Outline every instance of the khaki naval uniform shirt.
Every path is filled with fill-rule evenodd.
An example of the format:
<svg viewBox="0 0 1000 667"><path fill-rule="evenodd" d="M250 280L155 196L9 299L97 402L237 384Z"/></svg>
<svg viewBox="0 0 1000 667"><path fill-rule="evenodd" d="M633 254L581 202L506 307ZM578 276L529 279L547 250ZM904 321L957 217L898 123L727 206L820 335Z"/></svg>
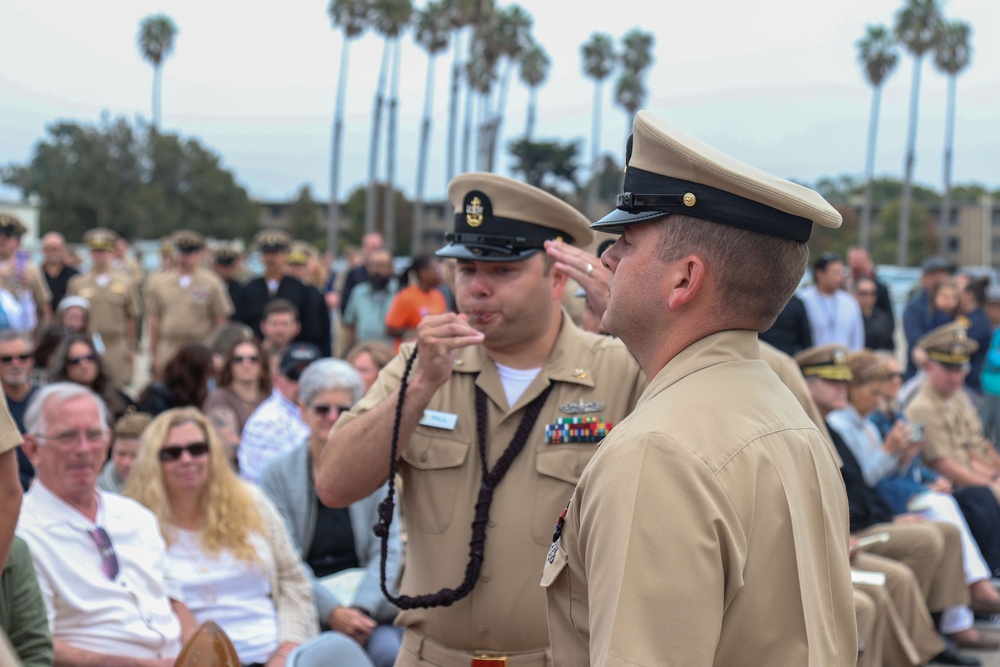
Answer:
<svg viewBox="0 0 1000 667"><path fill-rule="evenodd" d="M643 393L634 413L611 432L582 476L573 497L560 538L545 562L542 581L548 592L550 634L555 665L777 665L816 666L855 665L857 654L857 636L848 558L848 512L844 486L828 445L793 397L759 358L756 334L745 330L716 333L689 346L664 367Z"/></svg>
<svg viewBox="0 0 1000 667"><path fill-rule="evenodd" d="M159 319L159 343L157 351L157 360L162 369L185 343L204 341L214 328L217 319L229 317L235 310L225 286L215 273L198 267L191 276L191 281L186 287L182 286L179 273L175 270L165 272L149 282L146 307L149 314Z"/></svg>
<svg viewBox="0 0 1000 667"><path fill-rule="evenodd" d="M411 596L459 586L468 562L472 520L481 481L481 468L477 442L474 386L482 387L488 398L488 464L491 468L514 436L526 406L550 384L555 384L526 443L495 491L486 535L484 564L471 595L448 607L402 611L396 624L419 631L433 641L456 650L512 652L548 648L544 593L538 585L539 567L551 542L554 518L565 505L598 444L545 444L545 430L561 417L592 416L616 424L631 411L646 381L633 357L619 341L579 330L564 312L561 331L549 360L514 406L508 406L496 368L481 346L463 348L457 354L452 378L434 396L427 409L458 416L453 429L418 425L408 443L401 442L402 456L399 469L403 479L401 507L408 538L407 559L400 591ZM398 387L404 366L414 346L404 344L399 355L383 369L373 387L355 407L338 420L335 429L375 406ZM582 415L570 414L559 409L582 401L602 404L598 411ZM403 653L398 664L407 664Z"/></svg>
<svg viewBox="0 0 1000 667"><path fill-rule="evenodd" d="M18 259L16 255L6 262L0 262L0 265L6 266L10 265L12 269L11 274L2 278L1 285L17 298L19 290L26 289L30 291L36 307L36 312L40 321L43 306L51 303L52 295L47 283L43 277L40 269L33 263L25 261L19 270L17 266Z"/></svg>
<svg viewBox="0 0 1000 667"><path fill-rule="evenodd" d="M90 273L73 276L68 285L67 294L83 296L90 302L88 321L89 334L99 334L105 348L103 356L116 386L120 386L131 379L131 366L127 361L127 337L129 320L137 322L139 315L138 297L136 284L125 274L113 270L108 275L107 281L102 287L96 275Z"/></svg>
<svg viewBox="0 0 1000 667"><path fill-rule="evenodd" d="M907 421L924 423L924 444L921 454L922 459L929 464L948 456L961 466L972 467L973 460L988 460L990 445L982 435L982 425L979 415L965 392L961 390L949 398L943 398L925 382L904 411ZM994 493L1000 498L1000 491L993 487Z"/></svg>

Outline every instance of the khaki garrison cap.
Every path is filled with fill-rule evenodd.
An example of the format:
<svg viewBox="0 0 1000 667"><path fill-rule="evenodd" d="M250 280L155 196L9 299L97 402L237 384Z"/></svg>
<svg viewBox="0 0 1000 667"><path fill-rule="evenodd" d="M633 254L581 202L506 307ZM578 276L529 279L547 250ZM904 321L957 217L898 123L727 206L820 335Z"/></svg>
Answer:
<svg viewBox="0 0 1000 667"><path fill-rule="evenodd" d="M84 234L83 239L87 246L90 250L107 251L113 251L119 237L117 233L109 229L103 228L94 228Z"/></svg>
<svg viewBox="0 0 1000 667"><path fill-rule="evenodd" d="M625 226L675 213L773 236L804 242L809 239L813 223L830 228L839 228L842 222L842 216L816 192L743 163L683 132L646 111L640 111L634 120L633 133L626 146L626 168L623 192L617 199L617 209L592 225L594 229L620 234Z"/></svg>
<svg viewBox="0 0 1000 667"><path fill-rule="evenodd" d="M586 247L592 242L593 235L586 217L567 203L542 190L505 177L487 173L469 173L457 176L449 185L449 198L455 209L454 231L446 234L447 245L435 253L440 256L465 260L488 261L516 261L528 258L542 250L546 240L560 239L575 246Z"/></svg>
<svg viewBox="0 0 1000 667"><path fill-rule="evenodd" d="M284 252L288 250L292 242L291 238L286 232L279 230L269 229L260 231L253 239L253 246L258 250L265 253Z"/></svg>
<svg viewBox="0 0 1000 667"><path fill-rule="evenodd" d="M916 345L927 353L928 359L944 365L959 366L969 365L971 354L979 349L979 344L974 340L969 339L966 329L956 321L933 329L916 341Z"/></svg>
<svg viewBox="0 0 1000 667"><path fill-rule="evenodd" d="M848 381L852 380L852 374L847 364L848 351L845 346L838 344L827 344L806 349L798 353L794 358L805 377L816 377L832 381Z"/></svg>
<svg viewBox="0 0 1000 667"><path fill-rule="evenodd" d="M191 253L199 251L205 247L205 240L202 235L190 230L178 230L171 236L178 251L182 253Z"/></svg>
<svg viewBox="0 0 1000 667"><path fill-rule="evenodd" d="M0 229L7 235L13 235L20 236L27 232L25 227L18 218L10 214L0 213Z"/></svg>

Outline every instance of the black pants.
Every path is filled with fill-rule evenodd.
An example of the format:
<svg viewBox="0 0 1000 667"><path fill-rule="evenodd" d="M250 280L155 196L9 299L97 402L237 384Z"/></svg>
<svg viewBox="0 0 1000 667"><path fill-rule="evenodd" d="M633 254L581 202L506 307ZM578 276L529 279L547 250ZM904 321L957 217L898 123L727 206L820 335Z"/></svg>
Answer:
<svg viewBox="0 0 1000 667"><path fill-rule="evenodd" d="M953 495L963 514L988 566L995 577L1000 575L1000 506L990 488L985 486L974 486L955 490Z"/></svg>

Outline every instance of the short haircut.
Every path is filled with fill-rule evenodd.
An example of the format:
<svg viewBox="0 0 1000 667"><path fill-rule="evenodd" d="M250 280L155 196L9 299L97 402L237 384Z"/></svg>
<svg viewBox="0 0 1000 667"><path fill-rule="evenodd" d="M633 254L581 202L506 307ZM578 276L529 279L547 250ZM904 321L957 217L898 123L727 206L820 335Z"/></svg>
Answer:
<svg viewBox="0 0 1000 667"><path fill-rule="evenodd" d="M842 259L836 253L828 252L824 252L815 260L812 266L812 275L815 277L818 273L827 269L829 265L838 262L842 263Z"/></svg>
<svg viewBox="0 0 1000 667"><path fill-rule="evenodd" d="M275 314L290 313L297 322L299 319L299 311L296 305L287 299L281 298L276 298L269 301L265 306L263 312L262 320L266 320L270 315Z"/></svg>
<svg viewBox="0 0 1000 667"><path fill-rule="evenodd" d="M144 413L133 412L121 417L114 425L115 439L122 438L139 438L152 419L151 415Z"/></svg>
<svg viewBox="0 0 1000 667"><path fill-rule="evenodd" d="M0 330L0 344L17 340L21 340L28 345L29 349L34 350L34 344L31 334L28 332L11 328Z"/></svg>
<svg viewBox="0 0 1000 667"><path fill-rule="evenodd" d="M395 354L390 346L379 341L367 340L369 341L361 341L352 346L346 357L347 361L352 364L360 355L368 353L376 367L380 370L386 366Z"/></svg>
<svg viewBox="0 0 1000 667"><path fill-rule="evenodd" d="M34 435L41 435L47 425L43 414L45 405L50 402L54 402L54 407L58 408L67 402L76 398L84 397L91 398L98 407L101 425L106 427L108 423L108 415L107 408L103 400L89 388L73 382L57 382L43 387L33 396L27 407L24 418L25 432Z"/></svg>
<svg viewBox="0 0 1000 667"><path fill-rule="evenodd" d="M767 235L722 224L673 213L656 223L660 236L659 256L663 262L672 262L693 253L703 260L719 291L719 301L715 306L715 315L730 328L748 329L760 332L770 328L797 288L807 266L809 251L807 243Z"/></svg>
<svg viewBox="0 0 1000 667"><path fill-rule="evenodd" d="M363 382L355 369L346 361L338 359L326 358L311 363L302 373L299 380L299 400L305 405L310 405L317 395L326 391L340 390L347 391L351 396L352 404L360 400L364 392Z"/></svg>

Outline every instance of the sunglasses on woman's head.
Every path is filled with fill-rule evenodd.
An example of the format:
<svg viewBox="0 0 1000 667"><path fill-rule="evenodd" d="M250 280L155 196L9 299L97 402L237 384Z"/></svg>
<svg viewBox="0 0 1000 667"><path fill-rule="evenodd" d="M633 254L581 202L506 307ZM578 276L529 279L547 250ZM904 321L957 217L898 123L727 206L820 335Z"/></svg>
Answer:
<svg viewBox="0 0 1000 667"><path fill-rule="evenodd" d="M179 460L185 451L193 458L201 457L207 454L209 450L209 446L207 442L198 442L185 445L168 446L161 448L158 455L161 462L171 462Z"/></svg>

